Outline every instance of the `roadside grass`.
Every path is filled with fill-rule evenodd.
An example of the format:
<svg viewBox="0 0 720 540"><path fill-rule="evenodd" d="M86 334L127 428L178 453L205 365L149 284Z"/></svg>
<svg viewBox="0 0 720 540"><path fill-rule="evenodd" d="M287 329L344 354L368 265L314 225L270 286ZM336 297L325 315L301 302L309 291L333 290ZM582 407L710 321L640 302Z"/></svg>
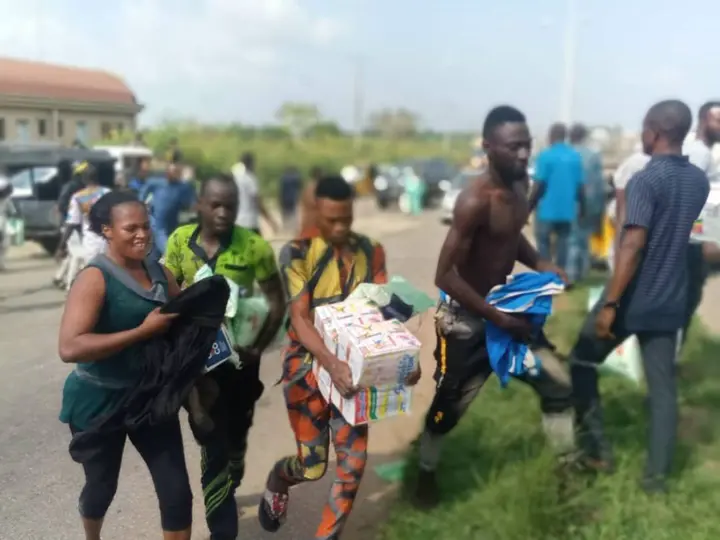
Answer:
<svg viewBox="0 0 720 540"><path fill-rule="evenodd" d="M668 539L701 540L720 538L720 409L720 340L713 339L697 320L693 327L682 357L679 379L682 410L674 476L669 496L647 497L637 486L642 470L646 444L645 392L615 375L602 376L602 392L606 413L606 426L618 459L618 470L613 476L590 478L578 474L561 485L551 453L545 447L537 404L531 390L516 382L501 390L496 380L491 380L456 429L447 437L439 474L443 504L433 512L417 512L408 501L414 481L415 449L411 453L404 492L378 536L380 540L610 540ZM549 334L562 353L567 354L585 318L588 288L579 288L557 299L554 314L548 324Z"/></svg>

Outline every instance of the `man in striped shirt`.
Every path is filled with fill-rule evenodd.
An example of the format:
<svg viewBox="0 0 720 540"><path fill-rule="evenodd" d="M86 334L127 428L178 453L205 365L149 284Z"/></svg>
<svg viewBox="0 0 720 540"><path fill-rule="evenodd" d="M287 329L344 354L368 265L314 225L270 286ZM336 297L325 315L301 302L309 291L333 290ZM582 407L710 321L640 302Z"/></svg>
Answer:
<svg viewBox="0 0 720 540"><path fill-rule="evenodd" d="M711 186L711 192L706 205L717 205L720 201L720 174L712 155L712 148L720 139L720 101L709 101L701 106L698 113L698 123L694 137L686 139L683 146L683 154L687 156L690 162L705 171ZM702 299L703 290L711 267L720 264L720 246L712 242L701 242L691 239L687 254L688 274L688 288L686 317L682 337L684 342L692 319ZM649 162L650 157L642 152L636 152L619 167L614 178L616 193L616 223L622 223L625 215L625 189L630 179Z"/></svg>
<svg viewBox="0 0 720 540"><path fill-rule="evenodd" d="M612 469L612 455L604 435L596 366L629 335L636 335L640 344L650 399L650 438L649 451L642 487L649 492L664 491L673 456L678 412L675 364L680 330L685 322L688 297L688 242L693 225L704 205L709 192L708 176L684 156L682 146L692 124L692 114L686 104L675 99L654 104L645 117L642 136L643 150L652 157L648 164L631 178L625 191L625 212L614 272L600 300L592 310L571 353L571 372L575 397L576 421L579 428L579 441L584 463L598 469Z"/></svg>

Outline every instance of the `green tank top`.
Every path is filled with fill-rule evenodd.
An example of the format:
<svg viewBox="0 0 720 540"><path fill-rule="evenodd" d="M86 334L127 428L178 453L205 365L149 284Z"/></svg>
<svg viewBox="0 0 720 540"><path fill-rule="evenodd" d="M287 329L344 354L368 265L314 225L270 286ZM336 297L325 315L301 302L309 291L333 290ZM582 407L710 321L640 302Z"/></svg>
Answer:
<svg viewBox="0 0 720 540"><path fill-rule="evenodd" d="M69 374L64 385L60 420L80 430L87 429L94 419L110 411L137 382L142 371L142 343L127 348L105 359L75 365L73 372ZM164 271L158 263L146 262L146 268L153 285L150 290L145 290L122 268L103 255L98 255L87 266L97 268L102 272L106 285L105 299L93 333L107 334L130 330L139 326L153 309L166 302L168 293L168 285Z"/></svg>

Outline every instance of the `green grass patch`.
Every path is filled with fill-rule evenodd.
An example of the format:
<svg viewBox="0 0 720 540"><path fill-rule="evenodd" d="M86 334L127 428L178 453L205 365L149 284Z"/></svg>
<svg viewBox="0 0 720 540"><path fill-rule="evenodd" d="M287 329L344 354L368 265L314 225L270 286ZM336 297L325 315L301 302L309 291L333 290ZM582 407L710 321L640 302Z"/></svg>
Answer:
<svg viewBox="0 0 720 540"><path fill-rule="evenodd" d="M416 511L402 495L378 537L382 540L661 540L665 539L702 540L720 538L720 421L716 412L720 404L720 340L715 339L696 321L684 351L679 375L682 412L679 430L680 438L670 496L649 497L638 489L646 448L646 411L644 390L614 375L603 376L601 384L606 414L606 427L618 460L618 470L614 476L591 478L578 475L563 484L556 473L552 453L546 448L540 424L540 412L533 391L514 381L504 391L495 379L490 380L457 428L447 438L438 475L442 490L443 505L431 512ZM587 289L580 288L557 299L555 313L548 323L549 334L562 353L568 353L586 315ZM413 451L410 456L405 492L413 488L416 458Z"/></svg>

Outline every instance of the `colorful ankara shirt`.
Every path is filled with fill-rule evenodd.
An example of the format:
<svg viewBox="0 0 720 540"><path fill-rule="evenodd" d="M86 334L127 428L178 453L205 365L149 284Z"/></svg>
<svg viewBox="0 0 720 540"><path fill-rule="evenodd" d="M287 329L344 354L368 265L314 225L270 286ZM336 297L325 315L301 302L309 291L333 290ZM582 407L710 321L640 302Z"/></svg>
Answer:
<svg viewBox="0 0 720 540"><path fill-rule="evenodd" d="M264 282L275 276L278 272L273 249L267 241L252 231L241 227L235 226L231 237L222 245L213 258L209 258L198 242L200 227L196 224L190 224L177 228L169 238L163 263L183 286L193 284L195 273L207 263L215 274L223 275L251 293L255 282Z"/></svg>
<svg viewBox="0 0 720 540"><path fill-rule="evenodd" d="M387 282L386 259L382 245L360 234L351 233L349 246L352 256L349 268L335 249L319 236L293 240L284 246L280 254L280 265L286 288L292 302L303 302L311 312L316 306L343 301L360 283L375 283L382 284ZM285 383L295 383L303 380L312 367L312 357L299 341L291 326L288 333L290 343L286 351L283 369L283 379Z"/></svg>

